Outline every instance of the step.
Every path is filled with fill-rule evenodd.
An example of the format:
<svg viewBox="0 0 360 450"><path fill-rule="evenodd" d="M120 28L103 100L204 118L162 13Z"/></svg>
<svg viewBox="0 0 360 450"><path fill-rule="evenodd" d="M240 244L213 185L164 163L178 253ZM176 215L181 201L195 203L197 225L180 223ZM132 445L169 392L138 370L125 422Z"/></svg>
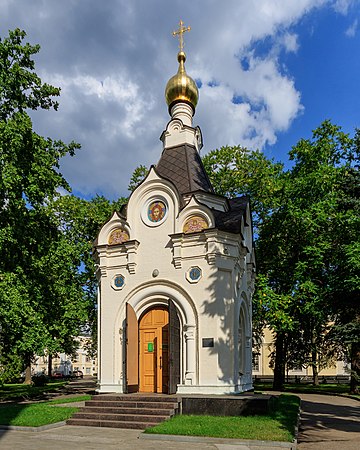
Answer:
<svg viewBox="0 0 360 450"><path fill-rule="evenodd" d="M85 402L85 406L104 407L110 407L139 408L162 409L176 409L178 404L173 402L172 403L166 402L161 402L127 401L106 401L90 400Z"/></svg>
<svg viewBox="0 0 360 450"><path fill-rule="evenodd" d="M181 399L177 397L137 395L98 394L91 399L85 402L85 407L83 407L66 422L69 425L100 427L125 428L144 429L155 425L169 419L178 412Z"/></svg>
<svg viewBox="0 0 360 450"><path fill-rule="evenodd" d="M160 396L142 395L121 394L117 395L109 394L98 394L93 397L93 400L110 401L143 401L171 403L178 403L182 399L176 396Z"/></svg>
<svg viewBox="0 0 360 450"><path fill-rule="evenodd" d="M118 421L123 422L127 421L136 422L143 422L148 423L150 422L159 423L169 419L169 416L159 416L145 415L141 416L134 414L126 414L128 415L120 414L104 413L98 414L100 413L76 412L72 417L72 419L84 419L104 421Z"/></svg>
<svg viewBox="0 0 360 450"><path fill-rule="evenodd" d="M157 425L155 422L149 423L142 422L120 421L92 420L94 419L77 419L68 419L66 422L67 425L83 426L96 427L125 428L123 429L141 429L141 430Z"/></svg>
<svg viewBox="0 0 360 450"><path fill-rule="evenodd" d="M148 415L152 415L169 416L175 414L175 408L172 409L168 408L159 409L139 408L126 408L120 407L116 408L108 407L99 407L88 406L80 408L79 412L100 413L127 414Z"/></svg>

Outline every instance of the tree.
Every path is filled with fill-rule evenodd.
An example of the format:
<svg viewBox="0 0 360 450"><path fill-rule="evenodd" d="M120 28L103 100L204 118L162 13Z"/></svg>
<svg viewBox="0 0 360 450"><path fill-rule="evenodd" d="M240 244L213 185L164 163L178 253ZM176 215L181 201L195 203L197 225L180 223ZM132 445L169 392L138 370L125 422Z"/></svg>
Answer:
<svg viewBox="0 0 360 450"><path fill-rule="evenodd" d="M130 180L130 181L128 188L129 192L133 192L134 190L141 182L146 176L149 170L146 166L142 165L141 165L136 168L135 169Z"/></svg>
<svg viewBox="0 0 360 450"><path fill-rule="evenodd" d="M86 331L92 333L92 347L87 349L93 355L96 351L97 315L97 282L95 274L96 270L94 260L92 256L94 241L101 227L111 216L113 212L120 209L122 205L126 203L126 198L120 198L115 201L110 201L102 196L96 196L90 200L82 199L72 195L66 195L58 198L49 205L50 214L56 218L56 223L59 230L61 230L63 238L66 243L66 247L72 250L77 265L76 270L79 281L83 291L84 300L84 307L86 310Z"/></svg>
<svg viewBox="0 0 360 450"><path fill-rule="evenodd" d="M267 158L263 153L257 150L252 151L240 146L231 147L225 146L218 149L214 150L203 156L202 160L216 193L231 198L241 195L249 195L251 199L251 204L255 229L256 234L258 232L262 222L272 210L278 206L279 196L279 191L281 187L280 179L283 169L283 164Z"/></svg>
<svg viewBox="0 0 360 450"><path fill-rule="evenodd" d="M330 269L330 289L329 296L335 323L332 334L336 343L340 344L344 354L351 365L351 375L350 392L358 394L360 381L360 238L360 175L359 171L360 151L360 130L356 130L353 149L354 160L352 165L345 172L338 193L337 209L338 215L338 228L334 234L333 239L336 244L334 248L334 262Z"/></svg>
<svg viewBox="0 0 360 450"><path fill-rule="evenodd" d="M282 356L277 359L284 360L289 347L300 357L302 365L309 365L313 368L314 384L318 383L318 372L323 360L330 357L334 347L329 344L328 324L332 321L330 298L330 275L336 264L334 257L337 247L337 241L333 238L339 233L338 195L344 175L351 165L353 158L353 140L330 121L326 121L314 131L312 140L303 139L290 151L290 159L294 161L294 165L282 178L283 187L280 205L264 222L257 244L259 271L267 276L271 288L278 294L291 297L290 313L294 322L294 332L285 336L283 329L276 334L276 352ZM285 377L283 370L277 370L275 362L274 387L281 388Z"/></svg>
<svg viewBox="0 0 360 450"><path fill-rule="evenodd" d="M80 146L73 142L69 144L44 138L35 133L27 110L58 108L58 104L53 98L59 95L60 89L42 82L35 72L35 65L32 58L40 48L23 42L26 32L17 29L9 32L9 37L0 40L0 256L0 343L2 379L14 373L25 364L28 383L30 379L30 364L33 354L43 354L46 348L54 348L59 351L67 346L68 337L77 331L80 323L84 320L81 285L73 282L76 276L73 270L76 265L70 250L65 245L60 232L48 211L47 204L57 197L59 189L71 190L59 169L59 160L66 154L73 155Z"/></svg>

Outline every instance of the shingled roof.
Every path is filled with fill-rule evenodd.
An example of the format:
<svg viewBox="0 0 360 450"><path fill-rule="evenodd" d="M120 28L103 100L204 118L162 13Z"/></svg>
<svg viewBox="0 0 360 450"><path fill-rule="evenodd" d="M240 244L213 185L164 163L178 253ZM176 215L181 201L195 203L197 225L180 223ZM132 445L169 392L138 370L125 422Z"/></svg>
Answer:
<svg viewBox="0 0 360 450"><path fill-rule="evenodd" d="M180 146L164 149L156 168L157 173L163 178L171 180L177 188L180 194L190 193L198 190L213 193L214 191L210 181L206 173L198 151L192 146L185 144Z"/></svg>
<svg viewBox="0 0 360 450"><path fill-rule="evenodd" d="M215 221L215 227L220 230L229 232L234 233L241 233L241 220L242 216L246 213L246 209L249 202L248 196L243 196L232 199L229 199L229 203L230 209L226 212L213 210Z"/></svg>

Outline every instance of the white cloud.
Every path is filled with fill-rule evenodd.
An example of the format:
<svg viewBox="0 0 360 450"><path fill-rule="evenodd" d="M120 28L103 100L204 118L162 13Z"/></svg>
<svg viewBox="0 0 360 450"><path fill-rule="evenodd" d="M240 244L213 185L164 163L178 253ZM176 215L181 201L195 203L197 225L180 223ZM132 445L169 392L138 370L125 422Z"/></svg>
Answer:
<svg viewBox="0 0 360 450"><path fill-rule="evenodd" d="M335 11L345 15L348 13L349 8L352 4L356 2L356 0L335 0L333 8L334 6Z"/></svg>
<svg viewBox="0 0 360 450"><path fill-rule="evenodd" d="M299 46L298 41L298 37L297 35L292 33L286 32L282 38L284 47L286 51L296 53L298 50Z"/></svg>
<svg viewBox="0 0 360 450"><path fill-rule="evenodd" d="M334 6L339 11L345 11L351 1L317 0L228 0L225 5L217 1L198 2L184 2L180 0L155 0L151 2L116 0L101 2L90 0L85 10L81 2L59 2L55 0L19 0L8 3L1 19L3 29L19 27L26 29L30 43L40 43L42 49L37 57L37 69L43 80L62 87L59 113L39 112L33 115L36 128L43 134L68 141L74 139L83 145L76 158L65 158L61 170L75 190L88 194L98 192L111 196L124 195L132 172L137 165L156 163L161 153L161 144L158 139L169 118L164 99L164 89L167 81L177 70L176 52L178 47L171 34L179 17L193 30L184 37L188 56L186 66L189 74L203 83L195 119L203 131L206 150L228 144L241 144L256 148L275 143L279 132L286 131L297 116L302 113L301 97L292 74L284 70L282 59L284 53L296 53L302 42L292 27L314 9L326 5ZM264 43L268 38L270 46L261 52L259 43ZM211 87L207 84L215 80L218 85ZM241 99L242 103L234 102L234 97Z"/></svg>
<svg viewBox="0 0 360 450"><path fill-rule="evenodd" d="M356 18L351 25L348 28L345 32L346 36L350 37L354 37L357 31L358 27L358 21Z"/></svg>

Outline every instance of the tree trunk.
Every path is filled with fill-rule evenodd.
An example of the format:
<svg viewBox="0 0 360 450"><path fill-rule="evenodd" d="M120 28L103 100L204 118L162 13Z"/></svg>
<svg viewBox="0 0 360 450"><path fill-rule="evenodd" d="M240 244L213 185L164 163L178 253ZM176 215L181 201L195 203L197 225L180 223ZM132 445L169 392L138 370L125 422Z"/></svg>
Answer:
<svg viewBox="0 0 360 450"><path fill-rule="evenodd" d="M312 364L311 362L312 370L313 384L314 386L318 386L319 384L319 374L317 364L317 354L316 350L313 349L311 353L312 353Z"/></svg>
<svg viewBox="0 0 360 450"><path fill-rule="evenodd" d="M32 383L31 374L31 359L30 355L26 355L25 358L25 377L24 384L28 384L28 385Z"/></svg>
<svg viewBox="0 0 360 450"><path fill-rule="evenodd" d="M284 337L284 333L277 333L276 337L275 346L275 360L274 375L273 390L283 390L285 381L285 361L286 357L284 348L284 344L285 340Z"/></svg>
<svg viewBox="0 0 360 450"><path fill-rule="evenodd" d="M48 356L48 376L51 377L52 375L52 356L50 353Z"/></svg>
<svg viewBox="0 0 360 450"><path fill-rule="evenodd" d="M351 344L350 356L351 360L351 370L350 389L350 393L353 394L360 394L359 383L360 385L360 343L356 342Z"/></svg>

